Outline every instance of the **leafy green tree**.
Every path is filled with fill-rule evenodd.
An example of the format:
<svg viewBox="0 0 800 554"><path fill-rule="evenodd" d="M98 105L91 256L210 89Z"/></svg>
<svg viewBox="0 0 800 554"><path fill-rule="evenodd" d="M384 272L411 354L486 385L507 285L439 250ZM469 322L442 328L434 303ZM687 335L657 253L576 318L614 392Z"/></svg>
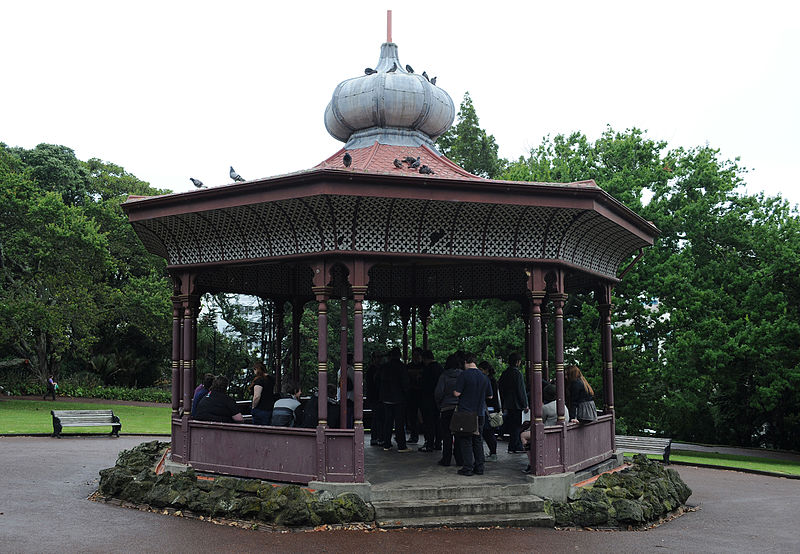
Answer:
<svg viewBox="0 0 800 554"><path fill-rule="evenodd" d="M62 357L68 352L88 353L96 341L95 324L99 319L102 291L98 284L115 265L108 253L107 239L94 221L84 215L80 206L66 204L61 194L40 190L31 178L32 171L24 168L18 157L4 148L0 148L0 241L2 245L2 290L0 294L0 320L5 321L0 336L6 348L31 361L31 367L42 381L55 372Z"/></svg>
<svg viewBox="0 0 800 554"><path fill-rule="evenodd" d="M446 132L437 140L437 144L443 154L467 171L481 177L495 178L502 170L506 162L498 157L498 146L493 135L488 134L479 124L479 120L471 98L467 91L461 104L457 118L457 123Z"/></svg>
<svg viewBox="0 0 800 554"><path fill-rule="evenodd" d="M710 147L668 150L666 143L649 139L638 129L618 133L610 128L594 143L579 133L548 138L527 157L514 162L502 176L513 180L572 181L592 178L615 197L657 225L662 233L653 248L646 249L644 257L615 289L615 407L629 431L655 428L680 439L750 445L766 444L788 448L798 440L798 393L799 332L797 260L800 245L798 215L782 199L740 194L743 171L736 162L720 159L718 151ZM596 313L587 305L588 295L573 295L565 309L568 356L585 367L593 383L600 384Z"/></svg>

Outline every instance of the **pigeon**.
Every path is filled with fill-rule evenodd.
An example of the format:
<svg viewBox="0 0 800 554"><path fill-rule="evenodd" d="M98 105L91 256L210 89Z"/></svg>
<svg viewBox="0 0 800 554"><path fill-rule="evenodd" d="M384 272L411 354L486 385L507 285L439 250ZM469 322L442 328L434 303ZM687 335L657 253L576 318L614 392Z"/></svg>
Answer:
<svg viewBox="0 0 800 554"><path fill-rule="evenodd" d="M365 68L364 73L367 75L371 75L376 73L378 72L374 69L367 67L369 68Z"/></svg>
<svg viewBox="0 0 800 554"><path fill-rule="evenodd" d="M417 159L411 156L407 156L402 160L409 164L411 164L415 162L416 160Z"/></svg>
<svg viewBox="0 0 800 554"><path fill-rule="evenodd" d="M436 85L437 77L434 77L430 79L430 83L433 85Z"/></svg>
<svg viewBox="0 0 800 554"><path fill-rule="evenodd" d="M394 62L392 68L387 71L387 73L392 73L396 71L398 67L396 62Z"/></svg>
<svg viewBox="0 0 800 554"><path fill-rule="evenodd" d="M199 188L203 188L204 186L203 182L198 179L196 179L192 177L190 177L191 182L193 183L195 187Z"/></svg>
<svg viewBox="0 0 800 554"><path fill-rule="evenodd" d="M414 72L413 68L409 65L406 65L405 67L407 72L413 74Z"/></svg>
<svg viewBox="0 0 800 554"><path fill-rule="evenodd" d="M435 173L431 168L426 165L422 165L419 169L419 173L422 174L433 174Z"/></svg>
<svg viewBox="0 0 800 554"><path fill-rule="evenodd" d="M352 156L348 153L346 152L343 158L343 163L345 167L349 167L352 163Z"/></svg>
<svg viewBox="0 0 800 554"><path fill-rule="evenodd" d="M430 81L429 77L426 71L423 71L422 75L426 80Z"/></svg>
<svg viewBox="0 0 800 554"><path fill-rule="evenodd" d="M397 168L402 169L403 167L403 163L399 159L395 158L393 162L394 166Z"/></svg>
<svg viewBox="0 0 800 554"><path fill-rule="evenodd" d="M236 182L243 182L246 180L238 174L231 165L229 174L231 179L232 179Z"/></svg>
<svg viewBox="0 0 800 554"><path fill-rule="evenodd" d="M409 164L409 167L415 169L419 167L420 167L420 157L417 157L414 161Z"/></svg>

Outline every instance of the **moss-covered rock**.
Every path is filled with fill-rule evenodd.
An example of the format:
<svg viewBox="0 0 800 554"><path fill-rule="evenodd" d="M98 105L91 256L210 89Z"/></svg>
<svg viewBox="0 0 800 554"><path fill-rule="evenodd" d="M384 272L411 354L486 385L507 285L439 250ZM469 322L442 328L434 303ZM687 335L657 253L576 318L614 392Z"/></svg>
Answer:
<svg viewBox="0 0 800 554"><path fill-rule="evenodd" d="M623 471L601 475L591 487L583 488L571 493L567 503L554 503L552 509L556 525L598 526L602 525L617 526L640 525L657 519L677 509L684 504L691 494L691 490L683 481L676 470L665 468L658 462L637 454L633 466Z"/></svg>
<svg viewBox="0 0 800 554"><path fill-rule="evenodd" d="M169 443L152 441L120 453L116 467L101 470L99 491L103 496L119 498L138 504L145 503L155 508L187 509L197 514L264 521L290 526L317 525L321 523L345 523L361 521L373 521L375 517L374 508L354 493L343 493L335 497L329 492L317 493L296 485L277 486L258 480L220 476L213 480L199 479L193 470L175 474L168 473L156 474L153 470Z"/></svg>

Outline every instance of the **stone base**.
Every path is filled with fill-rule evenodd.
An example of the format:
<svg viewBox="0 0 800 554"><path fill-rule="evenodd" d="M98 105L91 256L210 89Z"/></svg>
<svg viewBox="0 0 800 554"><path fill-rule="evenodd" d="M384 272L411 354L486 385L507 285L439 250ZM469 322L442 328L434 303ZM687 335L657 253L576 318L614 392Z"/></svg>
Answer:
<svg viewBox="0 0 800 554"><path fill-rule="evenodd" d="M543 476L528 475L527 479L531 486L532 493L543 498L548 498L556 501L563 502L568 499L573 489L573 485L599 474L615 468L622 464L622 458L621 453L617 452L612 458L583 470L576 472L569 472Z"/></svg>
<svg viewBox="0 0 800 554"><path fill-rule="evenodd" d="M191 469L191 465L179 463L172 461L168 455L164 461L164 471L169 473L176 474L187 471L187 470Z"/></svg>
<svg viewBox="0 0 800 554"><path fill-rule="evenodd" d="M308 483L308 488L321 491L327 491L335 496L345 492L352 492L356 494L366 502L371 502L371 485L369 482L357 483L342 483L330 482L312 481Z"/></svg>

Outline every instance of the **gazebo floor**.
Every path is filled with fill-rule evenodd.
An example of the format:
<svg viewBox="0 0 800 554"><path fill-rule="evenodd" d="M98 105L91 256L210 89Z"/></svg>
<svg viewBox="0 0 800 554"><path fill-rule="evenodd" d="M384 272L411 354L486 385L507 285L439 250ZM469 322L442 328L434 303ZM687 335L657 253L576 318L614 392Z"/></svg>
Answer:
<svg viewBox="0 0 800 554"><path fill-rule="evenodd" d="M408 444L413 452L399 453L395 447L390 451L385 451L380 447L369 447L369 435L365 435L365 466L366 480L371 483L373 491L388 489L412 487L442 487L472 485L501 485L524 484L528 482L527 477L524 471L529 462L526 454L507 454L507 442L498 442L497 454L498 462L486 462L484 474L467 477L456 474L459 468L453 460L448 468L436 464L441 457L441 451L428 452L420 452L416 449L422 445L422 437L419 444ZM484 443L484 451L488 451Z"/></svg>

